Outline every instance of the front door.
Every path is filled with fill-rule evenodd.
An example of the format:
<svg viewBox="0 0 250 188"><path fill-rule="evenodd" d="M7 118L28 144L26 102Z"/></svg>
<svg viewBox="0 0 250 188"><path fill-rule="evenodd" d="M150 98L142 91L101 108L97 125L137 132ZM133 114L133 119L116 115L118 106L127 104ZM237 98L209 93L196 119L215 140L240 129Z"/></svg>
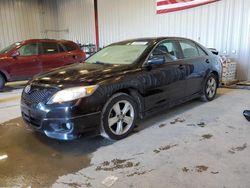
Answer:
<svg viewBox="0 0 250 188"><path fill-rule="evenodd" d="M28 43L30 44L25 44L18 49L16 50L19 52L19 56L13 57L10 62L11 62L10 66L9 67L10 74L14 81L15 80L21 80L30 78L37 74L41 72L41 63L39 59L38 58L38 44L36 43Z"/></svg>
<svg viewBox="0 0 250 188"><path fill-rule="evenodd" d="M184 61L180 59L181 56L180 49L176 41L167 40L162 42L155 48L150 56L149 61L153 62L157 62L157 59L164 59L163 63L158 63L150 65L152 66L151 71L145 71L144 77L144 81L146 86L146 98L145 102L146 110L149 110L153 108L170 104L177 102L186 96L185 86L186 84L186 79L192 70L186 65L182 62Z"/></svg>

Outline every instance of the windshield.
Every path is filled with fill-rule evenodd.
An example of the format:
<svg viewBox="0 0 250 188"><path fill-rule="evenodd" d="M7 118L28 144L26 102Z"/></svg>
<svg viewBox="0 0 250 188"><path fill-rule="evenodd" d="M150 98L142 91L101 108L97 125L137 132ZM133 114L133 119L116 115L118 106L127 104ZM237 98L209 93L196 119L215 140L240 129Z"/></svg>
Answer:
<svg viewBox="0 0 250 188"><path fill-rule="evenodd" d="M4 54L9 52L9 51L15 47L20 45L20 43L18 42L13 44L12 44L9 46L1 50L0 49L0 54Z"/></svg>
<svg viewBox="0 0 250 188"><path fill-rule="evenodd" d="M145 42L132 42L132 43L121 45L112 45L105 48L95 54L87 59L86 62L88 63L107 64L117 64L126 65L134 63L137 59L144 51L147 47L147 43Z"/></svg>

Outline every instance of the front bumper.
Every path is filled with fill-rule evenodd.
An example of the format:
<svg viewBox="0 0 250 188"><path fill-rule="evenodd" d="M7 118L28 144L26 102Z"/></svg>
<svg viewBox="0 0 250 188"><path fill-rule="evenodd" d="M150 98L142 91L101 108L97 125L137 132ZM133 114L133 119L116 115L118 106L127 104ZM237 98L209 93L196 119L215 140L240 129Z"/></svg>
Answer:
<svg viewBox="0 0 250 188"><path fill-rule="evenodd" d="M69 106L54 106L49 107L41 103L34 105L29 106L22 102L21 105L22 118L33 130L38 131L47 135L48 137L61 140L72 140L77 138L80 134L88 131L95 130L99 127L101 113L99 112L84 114L77 113L77 115L72 112L72 108ZM56 114L56 116L51 116L51 114Z"/></svg>

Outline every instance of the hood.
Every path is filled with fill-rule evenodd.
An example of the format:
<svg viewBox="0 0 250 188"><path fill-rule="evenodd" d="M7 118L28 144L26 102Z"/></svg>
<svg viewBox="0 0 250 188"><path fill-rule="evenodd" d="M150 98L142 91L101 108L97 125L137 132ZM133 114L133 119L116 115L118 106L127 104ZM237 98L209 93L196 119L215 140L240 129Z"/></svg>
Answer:
<svg viewBox="0 0 250 188"><path fill-rule="evenodd" d="M94 85L116 76L118 75L116 74L123 74L123 71L128 70L128 66L124 65L118 65L100 64L78 63L79 64L75 64L68 66L60 68L35 76L33 80L31 82L34 84L49 85L51 86L64 88L65 87L81 85Z"/></svg>

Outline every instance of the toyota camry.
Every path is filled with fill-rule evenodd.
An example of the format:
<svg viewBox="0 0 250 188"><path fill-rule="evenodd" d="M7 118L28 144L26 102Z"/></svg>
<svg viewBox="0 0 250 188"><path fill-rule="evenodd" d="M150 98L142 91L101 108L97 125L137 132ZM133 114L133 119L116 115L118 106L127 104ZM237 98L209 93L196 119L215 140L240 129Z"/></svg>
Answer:
<svg viewBox="0 0 250 188"><path fill-rule="evenodd" d="M22 94L21 105L22 116L24 120L33 130L41 132L52 138L64 140L70 140L78 137L88 131L96 131L105 137L114 140L122 139L129 135L134 128L136 119L145 117L146 115L159 112L192 99L201 97L203 101L211 101L215 98L217 89L220 83L221 77L221 64L219 58L206 48L196 42L186 38L168 37L162 37L158 38L144 38L124 41L115 43L108 46L86 59L85 63L66 66L34 77L27 85L24 89Z"/></svg>

